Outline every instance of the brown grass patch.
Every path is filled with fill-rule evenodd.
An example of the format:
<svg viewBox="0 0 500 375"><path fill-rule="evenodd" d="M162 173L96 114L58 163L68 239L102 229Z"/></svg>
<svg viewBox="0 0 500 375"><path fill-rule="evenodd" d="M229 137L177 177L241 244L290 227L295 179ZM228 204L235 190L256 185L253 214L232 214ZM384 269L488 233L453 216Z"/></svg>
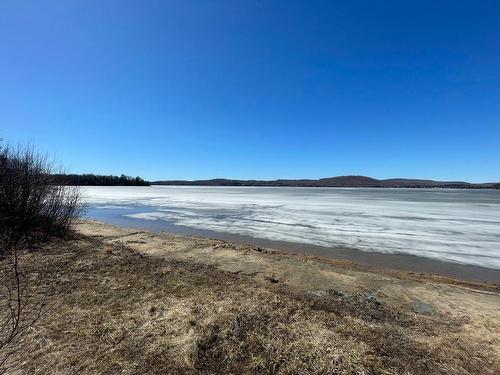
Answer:
<svg viewBox="0 0 500 375"><path fill-rule="evenodd" d="M440 374L494 374L499 367L498 356L489 344L492 338L475 336L466 328L467 320L454 320L441 315L423 316L383 304L371 293L349 295L336 290L313 294L291 290L285 285L270 282L264 287L250 277L221 272L212 267L142 256L125 247L106 245L96 240L82 239L52 244L43 250L23 255L23 266L30 280L27 286L50 281L47 275L56 275L56 283L50 286L49 302L53 305L51 312L28 332L16 346L14 366L8 372L14 374L59 374L78 373L113 374L156 374L161 373L198 374Z"/></svg>

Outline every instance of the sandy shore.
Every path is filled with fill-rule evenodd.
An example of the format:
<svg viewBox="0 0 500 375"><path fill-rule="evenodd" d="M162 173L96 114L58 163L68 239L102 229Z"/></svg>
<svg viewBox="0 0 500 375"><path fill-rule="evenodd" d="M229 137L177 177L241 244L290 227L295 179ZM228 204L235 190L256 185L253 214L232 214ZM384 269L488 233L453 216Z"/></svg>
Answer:
<svg viewBox="0 0 500 375"><path fill-rule="evenodd" d="M351 289L355 277L357 287L372 289L379 287L392 288L391 282L398 280L407 295L411 295L411 289L407 288L415 282L439 281L445 284L459 285L496 292L500 292L500 283L492 282L478 282L457 277L449 277L440 273L418 272L371 266L351 259L334 259L296 252L270 248L205 237L154 232L114 226L94 220L84 220L77 225L77 230L84 235L101 238L108 242L122 244L149 255L166 258L195 261L199 263L215 266L221 270L265 279L269 277L277 278L296 287L323 288L343 286ZM393 296L402 294L394 291Z"/></svg>
<svg viewBox="0 0 500 375"><path fill-rule="evenodd" d="M75 227L79 237L70 241L50 244L41 252L29 252L23 256L24 265L37 280L31 285L39 285L57 274L57 289L68 291L60 294L47 282L56 309L22 340L14 357L20 364L16 373L60 374L73 373L110 373L145 374L166 373L199 374L229 373L322 374L328 373L349 374L402 374L495 374L500 364L500 288L499 284L467 281L443 276L365 267L346 260L337 260L201 237L162 233L117 227L95 221L81 221Z"/></svg>
<svg viewBox="0 0 500 375"><path fill-rule="evenodd" d="M168 233L209 238L223 240L228 242L295 252L306 255L311 255L325 258L350 261L376 271L382 268L420 273L431 273L458 279L482 282L488 282L500 284L500 270L471 265L460 264L406 254L386 254L379 252L367 252L355 248L337 247L327 247L282 241L261 239L242 235L171 225L165 222L159 222L153 221L141 223L134 219L121 215L106 215L101 212L95 220L108 223L114 226L151 231L155 233Z"/></svg>
<svg viewBox="0 0 500 375"><path fill-rule="evenodd" d="M201 264L214 266L221 271L244 275L264 283L271 280L285 284L293 288L315 293L331 289L339 289L351 293L363 291L372 291L385 302L393 306L403 306L418 313L421 306L425 306L425 311L456 315L465 315L473 318L479 328L486 319L492 319L500 325L500 284L477 282L448 277L437 274L408 272L388 269L377 269L357 264L349 260L339 260L303 255L298 253L258 247L220 240L201 237L152 232L118 227L95 221L86 221L78 225L78 231L86 235L99 238L109 243L124 245L142 253L162 258L196 262Z"/></svg>

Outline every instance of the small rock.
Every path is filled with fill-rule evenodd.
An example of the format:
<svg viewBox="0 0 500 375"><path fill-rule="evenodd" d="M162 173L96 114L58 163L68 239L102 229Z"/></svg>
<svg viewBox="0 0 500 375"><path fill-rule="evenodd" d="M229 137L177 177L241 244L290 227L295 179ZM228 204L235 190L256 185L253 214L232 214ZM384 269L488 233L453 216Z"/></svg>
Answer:
<svg viewBox="0 0 500 375"><path fill-rule="evenodd" d="M426 315L430 315L433 313L433 309L431 305L430 304L419 301L417 301L412 304L412 309L415 313L420 314Z"/></svg>
<svg viewBox="0 0 500 375"><path fill-rule="evenodd" d="M336 289L329 289L328 292L331 295L337 297L345 297L348 295L344 291Z"/></svg>
<svg viewBox="0 0 500 375"><path fill-rule="evenodd" d="M371 291L366 294L366 301L373 303L377 305L380 305L381 303L379 299L378 295L376 291Z"/></svg>
<svg viewBox="0 0 500 375"><path fill-rule="evenodd" d="M273 283L277 283L279 282L279 278L278 280L274 275L272 276L266 276L265 279L270 282Z"/></svg>

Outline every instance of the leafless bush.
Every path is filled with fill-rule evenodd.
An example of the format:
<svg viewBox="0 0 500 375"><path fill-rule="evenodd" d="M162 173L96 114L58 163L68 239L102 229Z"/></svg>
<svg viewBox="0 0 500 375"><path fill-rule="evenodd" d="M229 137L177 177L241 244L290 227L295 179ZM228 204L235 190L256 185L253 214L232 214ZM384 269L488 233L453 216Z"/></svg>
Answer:
<svg viewBox="0 0 500 375"><path fill-rule="evenodd" d="M8 241L12 247L22 238L28 241L46 239L52 236L63 236L68 233L72 221L81 214L80 193L78 187L70 187L57 185L52 183L52 176L55 171L54 164L49 161L47 157L39 154L30 146L13 148L0 146L0 233L4 235L9 234Z"/></svg>
<svg viewBox="0 0 500 375"><path fill-rule="evenodd" d="M64 237L70 230L72 221L82 213L79 188L75 186L61 186L54 183L52 176L56 171L53 163L45 156L38 153L30 146L13 148L0 145L0 313L0 374L4 373L16 356L16 346L22 333L32 327L48 310L45 299L52 287L40 289L40 285L33 285L28 281L36 275L20 266L20 253L35 242L46 240L54 236Z"/></svg>

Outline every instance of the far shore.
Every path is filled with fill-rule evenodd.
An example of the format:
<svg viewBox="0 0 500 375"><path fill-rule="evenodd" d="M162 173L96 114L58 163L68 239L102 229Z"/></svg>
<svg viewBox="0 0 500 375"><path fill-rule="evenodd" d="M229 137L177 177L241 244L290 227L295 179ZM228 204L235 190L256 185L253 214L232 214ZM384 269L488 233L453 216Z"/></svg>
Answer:
<svg viewBox="0 0 500 375"><path fill-rule="evenodd" d="M331 187L387 188L455 188L468 189L499 188L500 184L495 182L481 183L473 183L462 181L438 181L426 179L415 179L401 178L379 179L365 176L355 175L348 175L315 179L288 179L266 180L243 180L220 178L205 180L175 180L151 181L152 185L204 186L231 186L276 187Z"/></svg>

